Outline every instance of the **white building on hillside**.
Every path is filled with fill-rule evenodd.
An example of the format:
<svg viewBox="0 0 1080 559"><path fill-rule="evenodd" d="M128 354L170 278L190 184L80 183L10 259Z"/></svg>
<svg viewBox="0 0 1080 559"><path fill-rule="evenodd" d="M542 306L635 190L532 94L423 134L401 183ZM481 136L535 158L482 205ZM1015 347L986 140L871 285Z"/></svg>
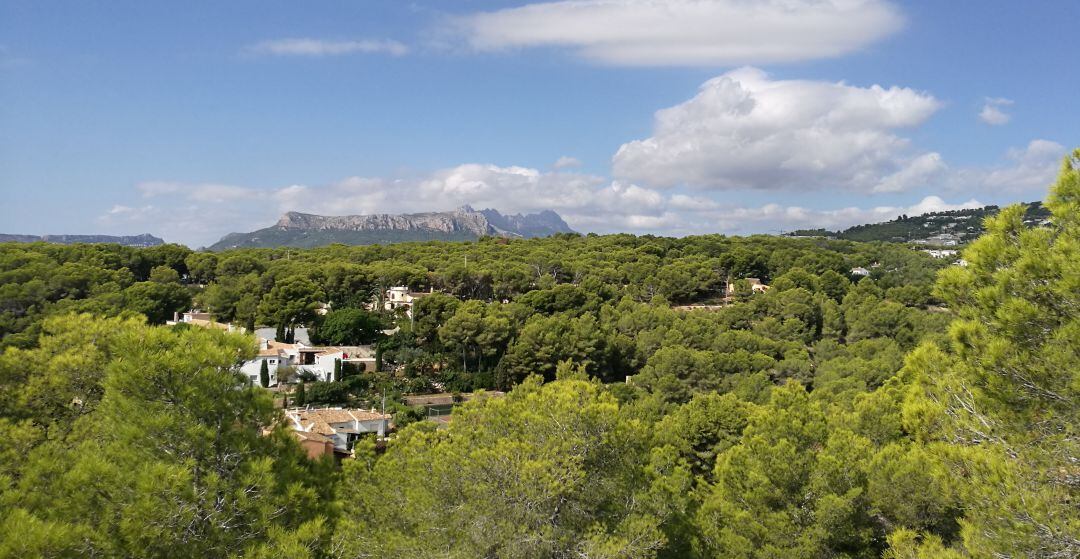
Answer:
<svg viewBox="0 0 1080 559"><path fill-rule="evenodd" d="M385 292L384 305L384 309L388 311L396 311L403 308L408 317L412 318L412 307L417 300L425 296L430 294L433 290L429 292L411 292L407 286L396 286L389 289Z"/></svg>
<svg viewBox="0 0 1080 559"><path fill-rule="evenodd" d="M333 443L335 453L350 454L357 439L367 434L374 434L380 437L385 436L390 426L391 415L379 413L374 409L369 410L336 408L326 408L322 409L294 409L286 411L285 415L291 426L296 432L315 433L329 438Z"/></svg>

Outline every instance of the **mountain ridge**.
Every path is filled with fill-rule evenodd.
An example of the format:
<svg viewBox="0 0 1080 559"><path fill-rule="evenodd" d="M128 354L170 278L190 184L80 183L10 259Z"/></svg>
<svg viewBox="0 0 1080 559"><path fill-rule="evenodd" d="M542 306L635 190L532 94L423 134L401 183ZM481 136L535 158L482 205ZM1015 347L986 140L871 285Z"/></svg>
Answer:
<svg viewBox="0 0 1080 559"><path fill-rule="evenodd" d="M102 244L113 243L133 247L145 247L156 246L165 244L164 240L148 233L121 236L109 235L55 235L51 234L41 235L9 234L0 234L0 242L43 242L59 244L74 244L79 243Z"/></svg>
<svg viewBox="0 0 1080 559"><path fill-rule="evenodd" d="M963 244L985 233L984 220L1000 212L1001 207L992 204L978 208L930 212L914 216L902 215L893 220L852 226L846 229L835 231L820 229L803 229L790 232L787 236L810 236L834 238L844 240L868 242L876 241L924 244ZM1029 226L1043 225L1051 217L1049 211L1038 201L1021 204L1026 207L1024 221Z"/></svg>
<svg viewBox="0 0 1080 559"><path fill-rule="evenodd" d="M476 239L485 236L494 236L512 238L528 238L574 232L556 212L547 210L538 213L505 215L493 209L476 210L467 205L448 212L425 212L406 214L371 214L328 216L293 211L285 212L273 226L248 233L230 233L208 248L212 250L224 250L232 248L262 248L284 246L306 248L336 243L356 245L435 240L459 241Z"/></svg>

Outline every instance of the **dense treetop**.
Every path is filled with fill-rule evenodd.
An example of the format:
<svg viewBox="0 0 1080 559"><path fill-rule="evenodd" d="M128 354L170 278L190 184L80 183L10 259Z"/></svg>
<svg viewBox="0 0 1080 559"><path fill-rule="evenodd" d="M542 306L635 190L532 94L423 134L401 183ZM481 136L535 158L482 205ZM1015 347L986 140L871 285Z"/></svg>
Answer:
<svg viewBox="0 0 1080 559"><path fill-rule="evenodd" d="M3 245L0 258L4 351L0 356L0 530L0 556L240 557L743 558L1059 558L1080 556L1080 444L1080 155L1068 158L1046 204L1053 216L1047 227L1028 228L1018 205L986 221L986 234L964 251L967 267L949 266L901 246L782 238L563 236L538 240L194 253L173 245L140 250L93 246ZM343 468L305 458L262 387L248 385L236 367L255 350L251 337L194 328L152 326L192 301L240 323L274 325L285 335L302 324L329 341L377 340L381 371L343 372L342 382L301 385L311 401L364 405L377 394L432 390L508 389L505 398L482 394L458 407L444 429L395 404L396 433L382 447L362 439ZM437 291L417 300L412 317L365 306L393 284ZM755 276L773 287L764 294L741 288L724 300L726 282ZM848 275L854 265L874 270L868 279Z"/></svg>

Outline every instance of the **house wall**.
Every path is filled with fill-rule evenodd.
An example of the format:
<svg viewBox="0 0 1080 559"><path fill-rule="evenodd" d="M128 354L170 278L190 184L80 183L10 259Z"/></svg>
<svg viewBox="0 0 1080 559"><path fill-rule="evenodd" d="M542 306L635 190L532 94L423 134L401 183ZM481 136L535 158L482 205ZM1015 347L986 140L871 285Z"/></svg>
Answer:
<svg viewBox="0 0 1080 559"><path fill-rule="evenodd" d="M275 356L258 356L253 360L243 363L240 369L241 373L247 376L256 385L260 384L259 376L261 371L261 364L264 360L268 361L268 366L270 381L270 385L273 386L277 384L277 372L278 366L282 364L280 358Z"/></svg>
<svg viewBox="0 0 1080 559"><path fill-rule="evenodd" d="M332 381L335 363L335 359L341 359L344 352L335 352L326 355L316 356L314 366L307 368L313 372L322 380Z"/></svg>
<svg viewBox="0 0 1080 559"><path fill-rule="evenodd" d="M334 446L332 442L323 442L312 440L302 440L301 445L307 453L309 458L313 459L317 459L323 456L332 454L334 450Z"/></svg>

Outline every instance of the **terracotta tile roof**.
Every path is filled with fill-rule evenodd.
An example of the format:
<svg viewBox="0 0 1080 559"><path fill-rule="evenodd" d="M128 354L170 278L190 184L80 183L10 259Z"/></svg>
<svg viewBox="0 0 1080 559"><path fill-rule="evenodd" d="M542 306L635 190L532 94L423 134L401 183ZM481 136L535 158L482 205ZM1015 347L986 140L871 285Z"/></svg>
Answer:
<svg viewBox="0 0 1080 559"><path fill-rule="evenodd" d="M350 359L355 358L369 358L374 356L374 349L370 346L335 346L333 347L321 348L325 351L315 354L318 356L330 355L336 353L343 353L348 354Z"/></svg>
<svg viewBox="0 0 1080 559"><path fill-rule="evenodd" d="M359 421L390 420L392 415L357 409L327 408L329 409L294 410L287 411L287 415L294 423L298 423L304 431L319 433L327 436L335 434L337 430L333 428L331 424L348 423Z"/></svg>
<svg viewBox="0 0 1080 559"><path fill-rule="evenodd" d="M318 348L322 350L315 354L318 356L324 356L333 354L341 352L342 350L338 348Z"/></svg>
<svg viewBox="0 0 1080 559"><path fill-rule="evenodd" d="M332 442L329 438L323 435L316 432L293 431L294 435L301 441L309 440L318 442L323 443Z"/></svg>

